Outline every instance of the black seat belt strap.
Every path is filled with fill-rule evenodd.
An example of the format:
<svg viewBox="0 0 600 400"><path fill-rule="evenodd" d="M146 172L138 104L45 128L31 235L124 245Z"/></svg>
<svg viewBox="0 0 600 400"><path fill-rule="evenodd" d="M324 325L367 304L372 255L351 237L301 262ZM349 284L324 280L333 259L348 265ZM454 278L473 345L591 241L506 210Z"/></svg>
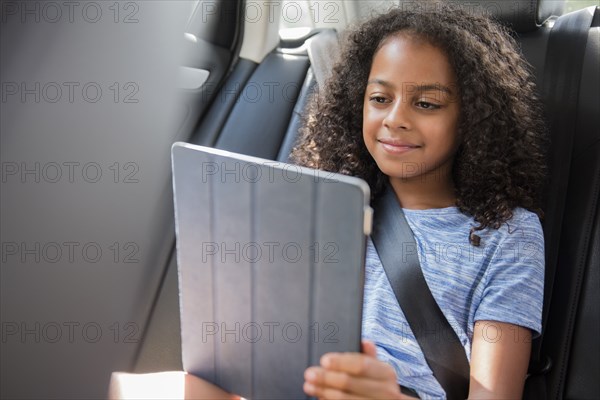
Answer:
<svg viewBox="0 0 600 400"><path fill-rule="evenodd" d="M544 227L546 253L545 294L542 325L542 336L533 342L530 373L534 374L547 372L550 367L550 361L542 358L541 347L548 316L558 255L559 243L569 178L572 150L575 139L575 132L579 95L585 50L596 7L589 7L562 16L557 19L550 33L546 57L543 90L547 114L550 118L553 151L550 155L550 165L554 168L549 186L555 188L553 196L547 196L548 201L545 208L546 216Z"/></svg>
<svg viewBox="0 0 600 400"><path fill-rule="evenodd" d="M392 188L388 186L385 191L374 203L374 227L371 237L398 302L424 354L425 358L435 377L445 391L448 399L465 399L468 395L470 369L465 351L457 335L443 314L430 291L423 275L417 254L417 247L414 237Z"/></svg>

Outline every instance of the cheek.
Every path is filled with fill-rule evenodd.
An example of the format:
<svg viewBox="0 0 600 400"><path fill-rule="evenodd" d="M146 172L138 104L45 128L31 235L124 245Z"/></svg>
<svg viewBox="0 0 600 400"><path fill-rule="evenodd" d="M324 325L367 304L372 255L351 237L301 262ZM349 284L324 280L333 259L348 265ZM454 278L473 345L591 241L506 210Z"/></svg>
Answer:
<svg viewBox="0 0 600 400"><path fill-rule="evenodd" d="M372 114L365 109L363 113L363 117L362 132L363 143L370 154L373 155L373 154L377 133L376 121L374 123Z"/></svg>
<svg viewBox="0 0 600 400"><path fill-rule="evenodd" d="M366 104L365 103L363 107L362 126L363 138L366 140L371 130L371 126L372 124L371 119L371 115Z"/></svg>
<svg viewBox="0 0 600 400"><path fill-rule="evenodd" d="M432 134L430 142L440 156L453 156L457 151L459 144L459 140L457 130L457 126L454 124L446 124L444 125L440 124L431 130Z"/></svg>
<svg viewBox="0 0 600 400"><path fill-rule="evenodd" d="M377 111L369 108L367 104L363 109L363 133L366 137L366 135L375 135L380 125L381 121L381 117Z"/></svg>
<svg viewBox="0 0 600 400"><path fill-rule="evenodd" d="M449 124L450 128L448 133L450 145L451 145L454 153L459 147L461 141L461 137L459 133L459 113L460 112L456 111L456 115L454 115Z"/></svg>
<svg viewBox="0 0 600 400"><path fill-rule="evenodd" d="M438 118L427 120L427 127L423 126L422 128L424 132L430 132L435 141L446 146L452 146L458 139L458 111L452 110L453 111L440 116Z"/></svg>

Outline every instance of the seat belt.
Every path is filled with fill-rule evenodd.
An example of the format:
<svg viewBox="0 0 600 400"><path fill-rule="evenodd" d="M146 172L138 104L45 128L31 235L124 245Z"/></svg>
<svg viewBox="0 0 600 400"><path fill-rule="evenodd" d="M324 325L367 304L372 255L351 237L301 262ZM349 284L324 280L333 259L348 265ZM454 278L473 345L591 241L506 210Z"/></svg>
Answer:
<svg viewBox="0 0 600 400"><path fill-rule="evenodd" d="M443 314L430 291L423 275L417 254L417 246L412 232L392 188L388 185L383 194L378 197L374 204L374 222L371 237L398 302L424 354L425 358L435 377L446 393L448 399L465 399L468 395L470 367L463 347L457 335Z"/></svg>
<svg viewBox="0 0 600 400"><path fill-rule="evenodd" d="M547 196L548 202L545 209L547 217L544 223L546 258L544 303L541 336L534 341L529 371L530 375L545 374L551 367L551 361L541 353L544 332L547 322L555 275L570 169L572 152L574 141L579 95L585 50L596 7L592 6L562 16L557 19L550 33L545 63L546 67L543 80L543 90L547 114L550 118L551 137L555 151L550 155L550 165L554 168L549 187L557 187L556 196Z"/></svg>

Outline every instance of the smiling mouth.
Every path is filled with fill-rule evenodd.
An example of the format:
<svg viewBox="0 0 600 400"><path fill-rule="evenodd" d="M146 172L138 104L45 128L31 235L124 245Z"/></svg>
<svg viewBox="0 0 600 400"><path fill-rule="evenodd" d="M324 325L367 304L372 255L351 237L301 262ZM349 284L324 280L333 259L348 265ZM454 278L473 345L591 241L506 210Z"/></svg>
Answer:
<svg viewBox="0 0 600 400"><path fill-rule="evenodd" d="M377 140L387 152L394 154L400 154L416 149L420 148L421 146L406 142L398 140L390 139L379 139Z"/></svg>

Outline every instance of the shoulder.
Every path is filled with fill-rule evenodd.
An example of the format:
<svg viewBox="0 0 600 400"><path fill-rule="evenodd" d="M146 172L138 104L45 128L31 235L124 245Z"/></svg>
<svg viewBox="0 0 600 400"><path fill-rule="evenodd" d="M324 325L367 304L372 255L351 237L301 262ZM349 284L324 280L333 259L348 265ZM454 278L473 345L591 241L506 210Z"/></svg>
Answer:
<svg viewBox="0 0 600 400"><path fill-rule="evenodd" d="M500 250L504 247L510 247L518 244L521 247L530 246L534 246L539 253L543 255L544 249L544 238L542 226L539 217L534 213L522 208L518 207L513 210L513 214L512 218L504 223L497 229L487 229L483 235L488 236L488 242L500 246Z"/></svg>
<svg viewBox="0 0 600 400"><path fill-rule="evenodd" d="M512 218L503 224L507 234L511 234L515 232L515 228L524 232L534 232L539 231L539 233L542 233L542 229L540 220L537 214L520 207L518 207L513 210L513 214Z"/></svg>
<svg viewBox="0 0 600 400"><path fill-rule="evenodd" d="M543 278L545 266L545 254L543 230L539 219L536 214L521 208L516 208L513 213L513 217L492 233L487 232L486 245L490 246L490 256L487 266L486 277L489 284L494 282L505 284L508 274L516 280L517 286L524 284L529 284L533 281L543 284Z"/></svg>

